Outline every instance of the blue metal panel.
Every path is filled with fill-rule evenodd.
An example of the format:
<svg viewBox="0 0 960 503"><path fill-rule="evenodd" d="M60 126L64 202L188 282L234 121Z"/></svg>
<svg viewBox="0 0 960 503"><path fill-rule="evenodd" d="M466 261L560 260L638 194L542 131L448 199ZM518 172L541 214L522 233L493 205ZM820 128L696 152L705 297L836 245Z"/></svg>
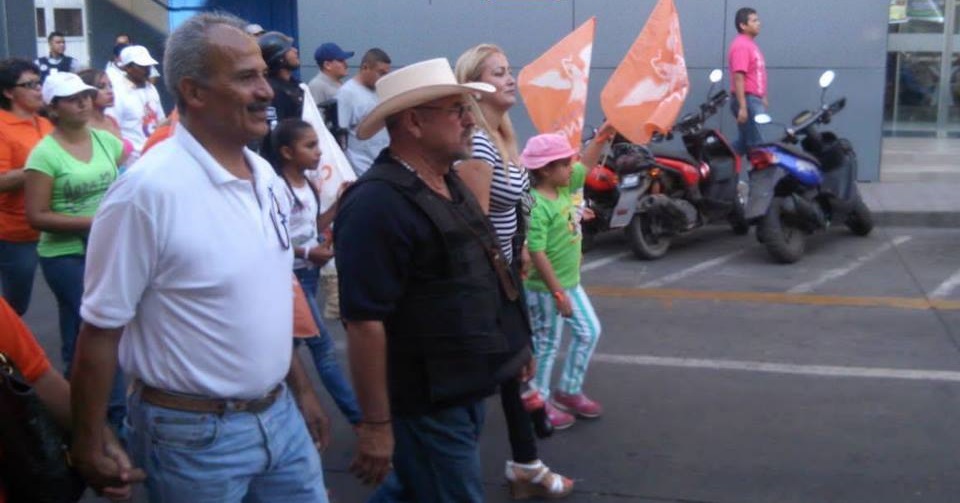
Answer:
<svg viewBox="0 0 960 503"><path fill-rule="evenodd" d="M702 98L708 84L705 76L711 68L726 66L727 47L734 34L733 15L745 2L757 9L764 25L759 41L769 68L771 112L778 117L790 117L800 109L818 104L817 74L830 67L838 71L838 80L831 92L849 97L847 107L830 126L851 139L860 157L860 179L879 180L879 174L888 2L877 0L806 0L794 3L777 0L676 0L692 87L685 110L692 110ZM516 72L589 17L597 15L597 35L594 49L586 122L598 126L603 117L598 96L610 75L636 37L657 0L564 0L540 1L488 0L325 0L321 2L302 2L300 12L304 73L308 80L317 70L309 55L318 44L331 40L360 53L373 46L382 47L399 66L431 57L445 56L453 62L464 49L481 42L493 42L504 48ZM521 140L535 132L521 103L511 112ZM736 138L736 128L729 111L722 111L719 119L728 138ZM357 66L359 57L350 62ZM729 75L723 84L729 86Z"/></svg>
<svg viewBox="0 0 960 503"><path fill-rule="evenodd" d="M297 11L297 0L279 0L261 1L239 0L169 0L168 4L170 8L170 30L173 30L189 17L201 11L220 10L229 12L250 22L259 24L267 30L279 31L298 39L299 35L299 27Z"/></svg>

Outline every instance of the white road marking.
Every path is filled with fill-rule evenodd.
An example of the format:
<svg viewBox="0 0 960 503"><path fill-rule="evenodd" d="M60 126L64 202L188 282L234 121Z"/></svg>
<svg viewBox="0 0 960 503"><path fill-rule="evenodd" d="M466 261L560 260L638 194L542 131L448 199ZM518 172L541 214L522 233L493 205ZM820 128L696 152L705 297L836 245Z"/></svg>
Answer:
<svg viewBox="0 0 960 503"><path fill-rule="evenodd" d="M700 263L682 270L648 282L639 285L639 288L658 288L681 280L685 278L703 271L726 263L743 254L747 250L741 250L706 261Z"/></svg>
<svg viewBox="0 0 960 503"><path fill-rule="evenodd" d="M828 282L844 276L857 269L865 264L896 246L900 245L912 239L912 236L900 236L865 255L860 256L848 264L842 267L829 270L825 272L819 277L811 281L799 284L787 290L787 293L795 294L810 293L816 288Z"/></svg>
<svg viewBox="0 0 960 503"><path fill-rule="evenodd" d="M960 269L942 283L928 295L932 298L947 298L953 290L960 285Z"/></svg>
<svg viewBox="0 0 960 503"><path fill-rule="evenodd" d="M927 381L960 382L960 372L956 371L855 367L812 365L804 365L764 362L651 356L647 355L619 355L595 353L592 357L593 361L615 364L684 368L754 372L811 376L914 380Z"/></svg>
<svg viewBox="0 0 960 503"><path fill-rule="evenodd" d="M582 265L581 272L586 272L603 267L614 262L615 262L632 254L628 250L627 252L623 252L610 256L590 261Z"/></svg>

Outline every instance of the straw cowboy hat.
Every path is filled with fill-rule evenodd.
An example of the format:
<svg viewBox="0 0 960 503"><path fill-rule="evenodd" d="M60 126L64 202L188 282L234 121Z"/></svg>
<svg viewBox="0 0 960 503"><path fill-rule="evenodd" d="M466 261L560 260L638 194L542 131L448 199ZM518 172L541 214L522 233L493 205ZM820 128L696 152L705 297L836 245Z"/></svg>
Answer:
<svg viewBox="0 0 960 503"><path fill-rule="evenodd" d="M437 58L408 65L382 77L375 83L379 102L361 122L357 128L357 137L362 140L370 138L385 126L385 119L398 112L447 96L474 92L491 93L495 92L495 87L485 83L474 83L458 84L449 62L444 58Z"/></svg>

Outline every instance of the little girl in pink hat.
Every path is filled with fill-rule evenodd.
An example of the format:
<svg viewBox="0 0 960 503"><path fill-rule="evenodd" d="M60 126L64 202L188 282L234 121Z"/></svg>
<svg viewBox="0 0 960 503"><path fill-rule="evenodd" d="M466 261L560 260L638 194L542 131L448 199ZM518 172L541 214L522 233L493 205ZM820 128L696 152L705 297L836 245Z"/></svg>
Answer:
<svg viewBox="0 0 960 503"><path fill-rule="evenodd" d="M534 269L525 282L538 367L534 383L545 399L549 398L547 411L555 429L570 427L575 421L574 417L595 418L602 414L602 406L584 393L582 388L587 369L601 332L601 324L587 295L580 284L581 236L576 207L570 194L583 188L586 172L585 165L573 161L577 151L562 134L540 134L529 139L519 159L532 176L534 205L531 211L527 242ZM561 341L564 323L571 328L572 336L560 380L555 391L551 393L550 385L552 369Z"/></svg>

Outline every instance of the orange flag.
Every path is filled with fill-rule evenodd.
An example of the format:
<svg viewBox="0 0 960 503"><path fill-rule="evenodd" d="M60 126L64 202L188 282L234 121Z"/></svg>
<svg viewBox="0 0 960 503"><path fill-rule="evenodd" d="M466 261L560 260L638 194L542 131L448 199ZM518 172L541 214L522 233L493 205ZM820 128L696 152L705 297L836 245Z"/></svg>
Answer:
<svg viewBox="0 0 960 503"><path fill-rule="evenodd" d="M689 88L689 82L685 63L678 16L673 0L659 0L646 24L623 60L609 80L601 94L601 106L607 118L619 132L635 143L646 144L654 132L666 133L673 125L681 109Z"/></svg>
<svg viewBox="0 0 960 503"><path fill-rule="evenodd" d="M532 121L540 133L562 133L569 139L573 147L579 149L585 114L590 67L595 30L595 18L591 18L519 72L518 87Z"/></svg>

